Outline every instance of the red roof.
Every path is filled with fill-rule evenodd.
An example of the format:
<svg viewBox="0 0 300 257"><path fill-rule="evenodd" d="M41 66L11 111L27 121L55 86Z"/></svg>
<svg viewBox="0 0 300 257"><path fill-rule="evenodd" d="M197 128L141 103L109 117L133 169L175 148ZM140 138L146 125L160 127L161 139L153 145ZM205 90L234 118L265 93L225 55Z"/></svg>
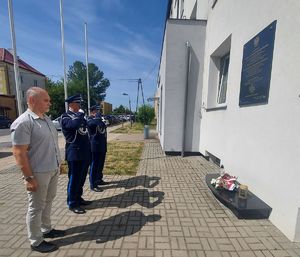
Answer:
<svg viewBox="0 0 300 257"><path fill-rule="evenodd" d="M0 61L10 64L14 65L13 55L7 49L1 48L0 49ZM20 68L30 71L34 73L45 77L45 75L38 71L21 59L20 58L18 59L19 67Z"/></svg>

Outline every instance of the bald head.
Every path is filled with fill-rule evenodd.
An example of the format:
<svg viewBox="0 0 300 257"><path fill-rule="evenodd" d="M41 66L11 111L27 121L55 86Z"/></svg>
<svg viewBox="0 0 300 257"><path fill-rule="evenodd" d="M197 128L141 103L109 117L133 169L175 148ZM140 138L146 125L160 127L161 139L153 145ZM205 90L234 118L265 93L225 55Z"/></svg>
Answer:
<svg viewBox="0 0 300 257"><path fill-rule="evenodd" d="M43 93L48 93L45 90L39 87L31 87L27 90L26 94L26 98L28 103L29 98L33 98L31 97L35 98L39 96L39 95Z"/></svg>
<svg viewBox="0 0 300 257"><path fill-rule="evenodd" d="M35 113L40 116L42 116L47 112L48 112L51 105L50 100L50 98L48 94L44 89L37 87L32 87L28 89L26 93L28 108Z"/></svg>

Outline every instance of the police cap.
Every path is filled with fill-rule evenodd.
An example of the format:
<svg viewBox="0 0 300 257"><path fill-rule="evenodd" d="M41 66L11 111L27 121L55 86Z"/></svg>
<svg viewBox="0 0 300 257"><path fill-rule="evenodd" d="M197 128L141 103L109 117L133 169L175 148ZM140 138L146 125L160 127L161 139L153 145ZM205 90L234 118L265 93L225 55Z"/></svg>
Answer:
<svg viewBox="0 0 300 257"><path fill-rule="evenodd" d="M94 105L90 107L90 111L95 111L95 110L99 111L100 110L100 106L98 105Z"/></svg>
<svg viewBox="0 0 300 257"><path fill-rule="evenodd" d="M67 104L74 103L79 103L79 105L82 101L82 98L80 94L76 94L76 95L71 96L66 99L65 102L69 103Z"/></svg>

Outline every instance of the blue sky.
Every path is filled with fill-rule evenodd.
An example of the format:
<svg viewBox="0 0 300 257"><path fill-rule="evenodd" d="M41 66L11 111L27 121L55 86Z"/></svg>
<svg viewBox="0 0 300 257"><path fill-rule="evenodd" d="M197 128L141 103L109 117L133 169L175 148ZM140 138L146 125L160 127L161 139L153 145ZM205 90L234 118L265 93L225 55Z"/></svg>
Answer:
<svg viewBox="0 0 300 257"><path fill-rule="evenodd" d="M85 21L88 25L89 62L93 62L104 72L104 76L110 80L111 85L107 92L106 101L112 103L114 108L122 104L128 107L128 97L122 95L123 91L129 94L132 102L132 109L135 110L137 93L137 83L129 82L120 79L128 79L142 78L145 99L154 96L157 77L167 4L167 0L63 0L66 59L68 68L76 59L85 63L84 28ZM63 68L61 44L59 0L46 1L42 0L12 0L13 4L17 49L18 55L32 66L52 79L57 80L63 77ZM0 47L11 48L11 41L9 25L7 1L2 0L0 8L0 20L1 28ZM138 100L141 104L141 94Z"/></svg>

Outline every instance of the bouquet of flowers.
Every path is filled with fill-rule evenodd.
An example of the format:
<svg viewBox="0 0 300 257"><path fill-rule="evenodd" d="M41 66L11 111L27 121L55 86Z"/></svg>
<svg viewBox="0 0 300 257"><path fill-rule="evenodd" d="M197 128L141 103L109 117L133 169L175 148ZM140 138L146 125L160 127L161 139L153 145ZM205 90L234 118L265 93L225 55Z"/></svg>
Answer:
<svg viewBox="0 0 300 257"><path fill-rule="evenodd" d="M216 188L223 188L230 191L233 191L238 188L237 177L229 175L230 174L226 173L224 175L217 177L219 178L213 179L211 180L211 184Z"/></svg>

